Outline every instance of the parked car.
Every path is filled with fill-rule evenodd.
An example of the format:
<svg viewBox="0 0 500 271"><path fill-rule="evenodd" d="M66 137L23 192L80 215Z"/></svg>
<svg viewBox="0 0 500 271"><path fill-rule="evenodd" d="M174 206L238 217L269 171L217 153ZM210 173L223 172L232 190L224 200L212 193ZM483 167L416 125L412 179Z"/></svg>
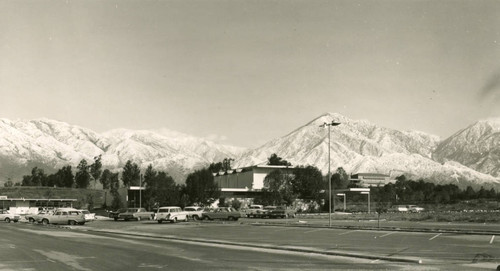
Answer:
<svg viewBox="0 0 500 271"><path fill-rule="evenodd" d="M136 221L145 220L150 220L153 218L154 214L153 212L149 212L144 208L128 208L116 215L114 218L115 221L122 219L126 221L131 220L138 220Z"/></svg>
<svg viewBox="0 0 500 271"><path fill-rule="evenodd" d="M262 205L250 205L245 211L246 217L257 217L262 213L264 212L264 206Z"/></svg>
<svg viewBox="0 0 500 271"><path fill-rule="evenodd" d="M154 219L158 221L158 223L162 223L164 221L168 221L174 223L178 222L179 221L183 221L187 222L188 220L188 213L184 211L179 207L175 206L169 206L165 207L159 207L155 215Z"/></svg>
<svg viewBox="0 0 500 271"><path fill-rule="evenodd" d="M269 217L269 213L273 210L274 210L278 207L274 206L265 206L261 212L255 215L255 217L262 218L264 218Z"/></svg>
<svg viewBox="0 0 500 271"><path fill-rule="evenodd" d="M203 208L198 206L189 206L184 208L184 211L187 212L189 220L190 219L196 220L201 219L203 211Z"/></svg>
<svg viewBox="0 0 500 271"><path fill-rule="evenodd" d="M84 214L85 218L85 221L88 222L92 222L96 219L95 214L96 213L92 213L88 210L78 210L80 211Z"/></svg>
<svg viewBox="0 0 500 271"><path fill-rule="evenodd" d="M52 213L44 214L35 216L36 222L44 224L62 224L77 225L75 224L84 225L85 223L85 218L84 214L80 211L76 209L70 208L59 208Z"/></svg>
<svg viewBox="0 0 500 271"><path fill-rule="evenodd" d="M125 213L127 210L127 208L123 208L119 209L115 211L109 211L108 214L109 218L113 218L113 219L117 220L119 214L121 213Z"/></svg>
<svg viewBox="0 0 500 271"><path fill-rule="evenodd" d="M33 223L37 222L37 219L42 216L45 215L54 213L53 212L53 210L38 210L40 211L36 214L27 214L25 215L25 219L29 221L29 223Z"/></svg>
<svg viewBox="0 0 500 271"><path fill-rule="evenodd" d="M17 222L20 220L20 216L16 214L12 214L7 210L2 210L4 209L0 210L0 221L4 221L8 223L12 222L10 221Z"/></svg>
<svg viewBox="0 0 500 271"><path fill-rule="evenodd" d="M407 206L403 205L394 205L396 206L392 206L392 209L391 207L390 211L397 212L408 212L408 210Z"/></svg>
<svg viewBox="0 0 500 271"><path fill-rule="evenodd" d="M296 212L294 209L286 207L287 206L279 206L274 209L270 210L267 215L271 218L288 218L290 217L295 218L296 216Z"/></svg>
<svg viewBox="0 0 500 271"><path fill-rule="evenodd" d="M205 220L223 219L228 220L234 220L234 221L238 220L241 216L240 212L231 207L220 207L210 211L204 211L202 215L202 219Z"/></svg>
<svg viewBox="0 0 500 271"><path fill-rule="evenodd" d="M408 205L407 208L409 212L417 213L418 212L424 211L424 208L414 205Z"/></svg>

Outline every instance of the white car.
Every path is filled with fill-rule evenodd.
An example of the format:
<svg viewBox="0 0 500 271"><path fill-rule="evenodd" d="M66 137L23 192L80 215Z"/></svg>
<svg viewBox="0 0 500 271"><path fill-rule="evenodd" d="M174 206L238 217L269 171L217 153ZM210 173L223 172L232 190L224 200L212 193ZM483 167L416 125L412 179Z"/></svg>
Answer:
<svg viewBox="0 0 500 271"><path fill-rule="evenodd" d="M195 220L198 220L202 218L203 208L198 206L189 206L184 208L184 211L187 212L188 216L188 218Z"/></svg>
<svg viewBox="0 0 500 271"><path fill-rule="evenodd" d="M95 213L90 213L90 211L88 210L78 210L80 211L84 214L85 218L85 222L92 222L96 219L95 217Z"/></svg>
<svg viewBox="0 0 500 271"><path fill-rule="evenodd" d="M0 221L4 221L8 223L12 222L10 221L17 222L20 220L20 216L16 214L12 214L7 210L2 210L4 209L0 210Z"/></svg>
<svg viewBox="0 0 500 271"><path fill-rule="evenodd" d="M158 223L162 223L164 221L168 221L174 223L178 222L179 221L183 221L187 222L188 220L188 213L184 211L179 207L175 206L169 206L165 207L160 207L155 214L155 215L154 219L158 221Z"/></svg>

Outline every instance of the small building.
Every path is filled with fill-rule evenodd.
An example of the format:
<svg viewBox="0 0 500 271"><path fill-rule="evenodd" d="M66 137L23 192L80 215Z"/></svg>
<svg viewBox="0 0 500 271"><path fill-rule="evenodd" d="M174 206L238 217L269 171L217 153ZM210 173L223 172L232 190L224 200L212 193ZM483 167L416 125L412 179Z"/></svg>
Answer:
<svg viewBox="0 0 500 271"><path fill-rule="evenodd" d="M396 180L392 179L391 179L390 175L381 174L377 173L357 173L351 175L349 180L351 183L356 185L360 187L371 187L369 186L375 187L379 186L381 187L387 184L391 183L395 183Z"/></svg>
<svg viewBox="0 0 500 271"><path fill-rule="evenodd" d="M285 166L257 165L255 166L247 167L218 172L213 174L215 182L221 190L221 197L236 198L253 198L261 193L261 192L264 187L264 180L267 175L273 171L279 169L286 172L293 169L293 167Z"/></svg>
<svg viewBox="0 0 500 271"><path fill-rule="evenodd" d="M66 207L73 207L73 203L77 202L77 199L53 199L31 198L9 198L6 196L0 196L0 209L8 209L11 213L16 214L22 215L29 214L36 214L42 209L50 209Z"/></svg>

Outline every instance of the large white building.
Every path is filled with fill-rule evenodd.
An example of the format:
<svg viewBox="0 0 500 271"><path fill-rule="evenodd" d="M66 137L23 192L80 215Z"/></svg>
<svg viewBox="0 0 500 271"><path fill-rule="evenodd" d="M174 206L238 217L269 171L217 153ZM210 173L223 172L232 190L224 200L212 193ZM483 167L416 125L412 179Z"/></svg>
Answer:
<svg viewBox="0 0 500 271"><path fill-rule="evenodd" d="M259 165L214 173L214 180L215 182L221 190L222 197L252 198L261 192L262 188L264 188L264 180L266 176L274 170L279 169L286 172L288 170L292 171L293 167L283 166Z"/></svg>

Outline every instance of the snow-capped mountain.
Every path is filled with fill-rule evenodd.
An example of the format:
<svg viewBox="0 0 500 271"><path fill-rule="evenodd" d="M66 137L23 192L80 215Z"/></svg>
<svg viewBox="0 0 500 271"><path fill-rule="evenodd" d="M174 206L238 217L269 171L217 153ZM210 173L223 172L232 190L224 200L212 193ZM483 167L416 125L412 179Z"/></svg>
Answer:
<svg viewBox="0 0 500 271"><path fill-rule="evenodd" d="M144 168L151 164L157 169L166 170L174 177L181 177L195 168L202 167L214 161L220 161L225 158L235 156L246 149L230 146L221 145L210 141L167 130L149 131L143 130L138 131L119 129L100 134L84 128L57 121L46 119L39 119L27 121L12 121L5 119L0 119L0 181L5 181L10 178L14 181L19 180L20 176L29 174L32 166L38 166L50 171L68 165L75 166L84 158L91 164L95 156L102 155L102 162L104 167L112 169L121 169L128 159Z"/></svg>
<svg viewBox="0 0 500 271"><path fill-rule="evenodd" d="M325 114L282 137L273 140L256 149L248 150L238 147L222 145L203 139L165 129L157 130L134 130L118 129L99 134L88 129L49 119L38 119L29 121L0 119L0 185L10 178L13 182L20 181L23 175L27 175L34 166L43 167L48 174L66 165L76 166L83 158L91 164L95 156L102 155L103 167L118 171L130 159L144 169L151 163L155 169L167 171L177 182L182 183L189 172L214 162L219 162L226 158L234 158L233 167L239 167L264 164L273 152L295 165L314 165L326 174L328 170L328 129L319 126L333 121L340 122L340 126L333 126L330 133L331 171L335 171L337 167L342 167L349 173L371 172L388 174L394 177L404 174L408 177L415 179L421 178L440 182L464 184L470 182L477 184L499 184L500 152L499 120L482 121L463 130L441 142L439 137L416 131L401 131L381 127L366 121L352 120L338 114Z"/></svg>
<svg viewBox="0 0 500 271"><path fill-rule="evenodd" d="M439 182L447 182L458 181L466 179L475 183L500 183L498 179L490 175L477 172L458 163L449 162L442 164L431 159L433 152L439 144L439 137L415 131L409 131L403 132L377 126L366 121L352 120L338 114L325 114L285 136L275 139L256 149L246 152L236 161L238 166L246 166L256 164L265 164L269 156L274 153L295 165L313 165L319 168L324 173L328 173L328 129L319 127L322 124L334 121L342 124L331 127L330 148L331 171L335 171L337 167L342 167L349 173L367 172L388 174L394 177L402 174L414 178L422 178Z"/></svg>
<svg viewBox="0 0 500 271"><path fill-rule="evenodd" d="M500 118L479 121L453 135L439 144L433 155L434 160L442 162L449 161L455 161L464 165L477 171L495 176L500 177Z"/></svg>

